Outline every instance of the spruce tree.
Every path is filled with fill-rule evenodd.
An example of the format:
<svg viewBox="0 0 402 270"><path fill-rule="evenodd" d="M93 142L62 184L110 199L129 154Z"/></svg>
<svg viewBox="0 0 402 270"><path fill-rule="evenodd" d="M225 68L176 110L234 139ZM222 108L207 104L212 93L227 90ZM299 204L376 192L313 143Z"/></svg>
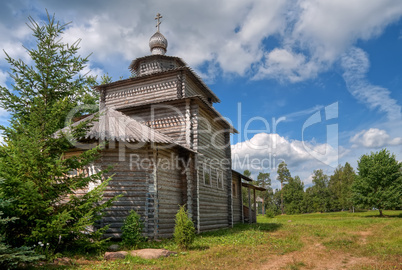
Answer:
<svg viewBox="0 0 402 270"><path fill-rule="evenodd" d="M0 148L0 177L4 179L0 184L0 192L5 200L11 200L7 206L0 209L5 215L18 218L13 222L5 224L0 229L5 236L7 243L17 247L24 245L32 246L38 243L49 243L49 249L54 252L78 246L85 248L97 247L103 230L92 230L92 226L101 216L102 210L111 205L112 200L104 201L102 195L109 180L102 177L102 170L92 174L86 173L98 156L100 150L99 146L83 152L78 156L67 158L65 154L72 146L64 136L54 136L55 132L64 127L67 115L72 108L80 104L96 102L97 98L91 91L91 87L95 82L94 78L81 74L89 59L78 55L79 41L71 45L63 43L61 37L68 24L61 24L48 14L48 22L42 26L29 17L29 26L36 41L36 48L25 48L33 63L29 65L6 54L6 58L11 66L10 74L14 82L11 89L0 87L0 106L8 111L11 115L9 127L0 126L6 142ZM73 137L78 138L89 128L91 123L85 121L71 131ZM92 183L103 183L81 197L76 191L85 189ZM76 174L70 172L82 172Z"/></svg>

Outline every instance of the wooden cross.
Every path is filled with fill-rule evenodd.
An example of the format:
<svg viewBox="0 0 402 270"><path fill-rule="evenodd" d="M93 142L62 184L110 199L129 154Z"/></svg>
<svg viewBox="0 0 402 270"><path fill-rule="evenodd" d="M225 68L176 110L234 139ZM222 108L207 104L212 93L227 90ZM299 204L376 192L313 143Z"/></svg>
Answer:
<svg viewBox="0 0 402 270"><path fill-rule="evenodd" d="M156 21L157 19L157 26L156 24L157 30L159 33L159 25L161 24L160 19L163 17L159 14L161 13L158 13L155 18Z"/></svg>

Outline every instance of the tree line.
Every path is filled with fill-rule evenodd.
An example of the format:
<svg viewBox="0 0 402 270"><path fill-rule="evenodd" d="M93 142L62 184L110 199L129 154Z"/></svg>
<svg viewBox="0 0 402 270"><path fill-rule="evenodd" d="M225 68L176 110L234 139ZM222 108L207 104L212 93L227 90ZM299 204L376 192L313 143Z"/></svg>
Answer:
<svg viewBox="0 0 402 270"><path fill-rule="evenodd" d="M281 184L281 188L273 190L271 186L271 179L269 173L259 173L257 180L252 182L255 185L266 188L266 191L257 191L256 195L262 199L263 203L263 208L268 216L272 216L280 214L297 214L317 212L346 211L353 211L356 209L378 209L381 217L383 209L402 209L402 163L397 161L394 154L392 154L386 149L364 155L358 160L357 173L349 163L337 167L332 175L328 176L320 169L314 171L312 177L312 186L305 189L305 187L299 176L292 176L285 162L279 163L277 171L277 179ZM248 205L247 192L243 188L243 204ZM243 175L250 176L251 172L247 169Z"/></svg>

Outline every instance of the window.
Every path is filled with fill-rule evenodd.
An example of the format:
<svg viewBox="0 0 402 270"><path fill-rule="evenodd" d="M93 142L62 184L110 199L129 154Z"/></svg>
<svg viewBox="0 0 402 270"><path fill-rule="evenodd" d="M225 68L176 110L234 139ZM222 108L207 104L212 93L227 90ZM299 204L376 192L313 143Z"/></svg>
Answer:
<svg viewBox="0 0 402 270"><path fill-rule="evenodd" d="M237 198L237 187L236 182L232 182L232 196L235 198Z"/></svg>
<svg viewBox="0 0 402 270"><path fill-rule="evenodd" d="M222 189L223 189L223 171L217 169L216 171L217 179L217 188Z"/></svg>
<svg viewBox="0 0 402 270"><path fill-rule="evenodd" d="M205 164L204 165L203 172L204 184L210 186L211 186L211 171L209 167Z"/></svg>

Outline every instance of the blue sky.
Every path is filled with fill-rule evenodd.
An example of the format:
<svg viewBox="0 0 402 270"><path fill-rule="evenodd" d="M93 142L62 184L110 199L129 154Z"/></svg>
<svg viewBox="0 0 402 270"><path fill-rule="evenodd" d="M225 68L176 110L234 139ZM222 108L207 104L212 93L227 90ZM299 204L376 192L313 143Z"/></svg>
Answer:
<svg viewBox="0 0 402 270"><path fill-rule="evenodd" d="M31 33L25 24L29 15L39 21L45 19L45 8L63 22L72 21L65 34L64 41L71 42L81 38L82 55L92 54L88 68L95 76L107 73L116 80L121 76L126 78L130 75L128 68L131 60L149 54L148 40L155 31L155 16L159 11L162 15L161 31L169 41L167 55L182 57L207 83L223 102L215 106L241 133L232 137L233 164L237 170L251 169L254 177L261 171L271 172L274 188L279 184L275 180L275 165L284 159L293 175L299 175L308 187L311 183L311 175L314 169L322 169L330 175L336 165L348 162L356 168L358 158L363 154L386 147L402 162L402 0L349 0L251 1L245 0L207 1L49 1L43 0L25 1L17 0L0 3L0 47L13 57L29 61L21 44L31 46L32 40ZM11 81L7 73L9 67L3 56L0 60L0 85L10 85ZM6 123L8 114L0 109L0 123Z"/></svg>

